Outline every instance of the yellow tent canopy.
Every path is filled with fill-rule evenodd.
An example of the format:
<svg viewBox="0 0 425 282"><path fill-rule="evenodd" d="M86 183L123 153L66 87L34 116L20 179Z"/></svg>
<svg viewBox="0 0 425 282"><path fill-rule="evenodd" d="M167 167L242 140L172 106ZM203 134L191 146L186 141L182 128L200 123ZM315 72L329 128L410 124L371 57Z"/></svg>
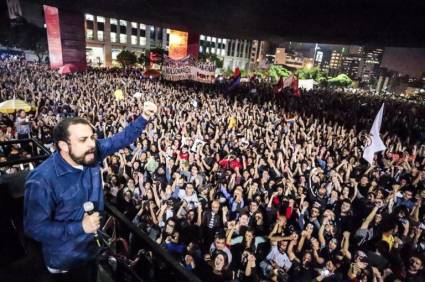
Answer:
<svg viewBox="0 0 425 282"><path fill-rule="evenodd" d="M32 107L29 104L22 100L17 99L13 99L11 100L7 100L1 103L0 104L0 112L3 113L13 113L20 110L25 110L23 111L27 112L31 111Z"/></svg>

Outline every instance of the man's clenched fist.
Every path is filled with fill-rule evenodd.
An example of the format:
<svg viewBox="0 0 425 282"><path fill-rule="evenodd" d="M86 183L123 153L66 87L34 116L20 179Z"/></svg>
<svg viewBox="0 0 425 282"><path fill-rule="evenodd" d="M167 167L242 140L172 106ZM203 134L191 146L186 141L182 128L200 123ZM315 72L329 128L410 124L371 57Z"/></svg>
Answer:
<svg viewBox="0 0 425 282"><path fill-rule="evenodd" d="M157 111L157 107L153 102L147 101L144 103L142 116L147 120L149 120L155 115Z"/></svg>

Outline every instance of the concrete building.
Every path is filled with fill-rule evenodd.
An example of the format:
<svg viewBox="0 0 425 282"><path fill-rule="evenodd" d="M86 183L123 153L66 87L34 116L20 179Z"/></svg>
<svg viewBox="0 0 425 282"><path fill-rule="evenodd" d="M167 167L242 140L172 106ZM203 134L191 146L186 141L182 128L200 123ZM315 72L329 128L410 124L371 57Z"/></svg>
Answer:
<svg viewBox="0 0 425 282"><path fill-rule="evenodd" d="M248 70L250 59L251 41L249 40L218 38L206 35L200 35L199 54L214 54L223 60L223 69L230 69L232 70L238 67L242 70Z"/></svg>
<svg viewBox="0 0 425 282"><path fill-rule="evenodd" d="M284 48L276 48L275 57L275 64L282 65L283 65L292 69L309 68L313 67L314 62L313 58L305 57L301 53L295 52L289 52Z"/></svg>
<svg viewBox="0 0 425 282"><path fill-rule="evenodd" d="M338 75L340 72L341 65L342 61L342 50L333 50L331 54L331 57L329 65L329 75L334 76Z"/></svg>
<svg viewBox="0 0 425 282"><path fill-rule="evenodd" d="M86 14L85 17L86 44L87 63L96 66L102 66L111 67L116 59L116 56L124 49L135 52L138 55L153 48L162 48L166 50L168 48L169 30L162 28L129 21Z"/></svg>
<svg viewBox="0 0 425 282"><path fill-rule="evenodd" d="M267 68L266 59L266 52L269 45L270 44L266 41L253 40L251 48L250 63L249 68L252 70L259 68L261 69L266 68Z"/></svg>
<svg viewBox="0 0 425 282"><path fill-rule="evenodd" d="M345 55L347 56L343 56L341 63L341 72L348 75L351 79L356 80L358 79L359 75L359 67L362 59L360 56L352 55Z"/></svg>
<svg viewBox="0 0 425 282"><path fill-rule="evenodd" d="M224 38L211 37L211 36L204 35L200 35L199 48L199 53L202 54L214 54L222 58L223 60L226 53L226 48L227 42L228 40Z"/></svg>
<svg viewBox="0 0 425 282"><path fill-rule="evenodd" d="M234 69L237 67L243 70L248 70L250 60L251 48L251 41L249 40L231 39L227 41L226 52L224 57L223 68L226 69Z"/></svg>
<svg viewBox="0 0 425 282"><path fill-rule="evenodd" d="M381 64L383 56L384 49L380 48L365 47L363 53L361 62L359 66L359 78L362 82L373 83L378 79L379 72L379 68Z"/></svg>

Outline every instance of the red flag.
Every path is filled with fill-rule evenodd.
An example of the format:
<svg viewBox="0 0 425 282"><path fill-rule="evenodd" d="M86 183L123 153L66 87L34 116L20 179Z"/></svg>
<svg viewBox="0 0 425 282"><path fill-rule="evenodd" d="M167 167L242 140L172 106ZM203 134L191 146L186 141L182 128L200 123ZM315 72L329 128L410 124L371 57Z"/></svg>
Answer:
<svg viewBox="0 0 425 282"><path fill-rule="evenodd" d="M241 76L241 73L239 67L236 67L234 71L233 78L236 78Z"/></svg>
<svg viewBox="0 0 425 282"><path fill-rule="evenodd" d="M301 95L301 94L298 84L298 76L294 75L292 80L291 87L293 91L295 96L300 97Z"/></svg>

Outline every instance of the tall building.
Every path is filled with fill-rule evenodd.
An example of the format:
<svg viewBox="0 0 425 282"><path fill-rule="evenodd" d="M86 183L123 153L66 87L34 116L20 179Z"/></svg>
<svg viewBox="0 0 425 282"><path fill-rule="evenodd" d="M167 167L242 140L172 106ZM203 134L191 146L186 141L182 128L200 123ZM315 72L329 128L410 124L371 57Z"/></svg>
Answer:
<svg viewBox="0 0 425 282"><path fill-rule="evenodd" d="M138 55L147 50L155 48L162 48L166 50L168 48L169 30L162 28L124 20L86 14L85 17L86 43L86 54L88 63L94 65L111 67L118 54L124 49L132 51Z"/></svg>
<svg viewBox="0 0 425 282"><path fill-rule="evenodd" d="M359 78L359 68L362 60L363 52L363 47L359 46L349 46L343 48L341 65L340 72L346 74L353 80L358 80Z"/></svg>
<svg viewBox="0 0 425 282"><path fill-rule="evenodd" d="M223 38L218 38L205 35L200 35L199 53L202 54L214 54L222 58L226 55L226 49L227 39Z"/></svg>
<svg viewBox="0 0 425 282"><path fill-rule="evenodd" d="M352 80L357 80L359 75L359 68L361 60L361 57L357 56L349 55L345 56L343 56L341 64L341 72L348 75Z"/></svg>
<svg viewBox="0 0 425 282"><path fill-rule="evenodd" d="M341 65L342 61L342 50L333 50L331 54L331 57L329 65L329 75L334 76L338 75L340 72Z"/></svg>
<svg viewBox="0 0 425 282"><path fill-rule="evenodd" d="M251 47L252 41L250 40L231 39L227 41L226 51L226 55L224 57L223 69L234 69L238 67L243 70L247 70L249 65L251 52Z"/></svg>
<svg viewBox="0 0 425 282"><path fill-rule="evenodd" d="M256 68L266 68L266 51L269 45L269 43L265 41L253 40L251 48L250 60L249 65L250 63L250 69L252 70Z"/></svg>
<svg viewBox="0 0 425 282"><path fill-rule="evenodd" d="M359 78L362 82L371 83L373 84L378 78L379 72L379 68L381 64L383 56L384 49L380 48L365 47L363 53L362 59L359 68Z"/></svg>
<svg viewBox="0 0 425 282"><path fill-rule="evenodd" d="M305 57L302 53L294 52L287 51L285 48L276 48L275 57L275 64L282 65L292 69L298 69L306 67L309 68L313 67L313 58Z"/></svg>
<svg viewBox="0 0 425 282"><path fill-rule="evenodd" d="M326 73L329 73L330 64L332 56L332 50L328 48L320 48L316 49L314 57L314 65Z"/></svg>

